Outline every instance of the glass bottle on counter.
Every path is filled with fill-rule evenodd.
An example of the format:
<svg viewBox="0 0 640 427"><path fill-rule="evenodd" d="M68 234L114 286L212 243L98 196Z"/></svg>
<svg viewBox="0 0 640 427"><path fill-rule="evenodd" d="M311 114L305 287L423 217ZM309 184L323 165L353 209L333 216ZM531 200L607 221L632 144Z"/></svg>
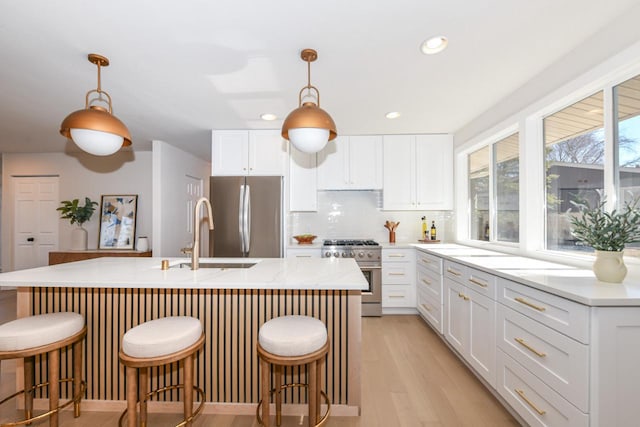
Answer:
<svg viewBox="0 0 640 427"><path fill-rule="evenodd" d="M428 240L427 228L427 224L425 215L421 217L422 223L422 233L421 238L426 240L427 238Z"/></svg>
<svg viewBox="0 0 640 427"><path fill-rule="evenodd" d="M435 221L432 221L432 224L430 230L430 239L433 240L437 240L436 234L436 230Z"/></svg>

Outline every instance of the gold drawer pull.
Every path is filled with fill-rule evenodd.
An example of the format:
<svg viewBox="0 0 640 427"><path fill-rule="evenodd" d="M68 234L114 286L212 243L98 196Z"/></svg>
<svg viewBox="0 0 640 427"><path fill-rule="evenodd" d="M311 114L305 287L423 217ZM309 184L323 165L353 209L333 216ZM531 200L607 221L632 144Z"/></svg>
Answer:
<svg viewBox="0 0 640 427"><path fill-rule="evenodd" d="M403 276L406 274L404 273L396 273L390 272L389 275L392 276Z"/></svg>
<svg viewBox="0 0 640 427"><path fill-rule="evenodd" d="M488 287L488 285L475 279L471 278L469 278L468 281L479 286L484 287Z"/></svg>
<svg viewBox="0 0 640 427"><path fill-rule="evenodd" d="M422 260L421 258L422 262L427 263L431 263L432 261L426 258L422 258Z"/></svg>
<svg viewBox="0 0 640 427"><path fill-rule="evenodd" d="M534 304L520 297L516 297L515 300L516 301L520 303L530 307L541 312L545 311L547 309L544 307L542 307Z"/></svg>
<svg viewBox="0 0 640 427"><path fill-rule="evenodd" d="M393 258L403 258L406 256L403 254L389 254L388 257Z"/></svg>
<svg viewBox="0 0 640 427"><path fill-rule="evenodd" d="M447 268L447 272L448 272L457 276L461 276L462 273L459 272L451 268Z"/></svg>
<svg viewBox="0 0 640 427"><path fill-rule="evenodd" d="M466 301L468 301L470 298L464 294L462 293L458 293L458 296L462 298Z"/></svg>
<svg viewBox="0 0 640 427"><path fill-rule="evenodd" d="M545 415L547 411L539 409L536 405L527 398L523 390L517 389L515 389L515 392L532 408L540 415Z"/></svg>
<svg viewBox="0 0 640 427"><path fill-rule="evenodd" d="M431 312L431 308L425 304L421 304L422 307L426 310L430 312Z"/></svg>
<svg viewBox="0 0 640 427"><path fill-rule="evenodd" d="M389 298L404 298L404 295L389 295Z"/></svg>
<svg viewBox="0 0 640 427"><path fill-rule="evenodd" d="M521 338L514 338L514 340L527 349L538 356L542 358L542 357L546 357L546 353L541 352L537 350L532 347Z"/></svg>
<svg viewBox="0 0 640 427"><path fill-rule="evenodd" d="M426 284L430 286L432 285L432 282L426 279L422 278L421 281Z"/></svg>
<svg viewBox="0 0 640 427"><path fill-rule="evenodd" d="M310 258L313 256L311 255L296 255L297 258Z"/></svg>

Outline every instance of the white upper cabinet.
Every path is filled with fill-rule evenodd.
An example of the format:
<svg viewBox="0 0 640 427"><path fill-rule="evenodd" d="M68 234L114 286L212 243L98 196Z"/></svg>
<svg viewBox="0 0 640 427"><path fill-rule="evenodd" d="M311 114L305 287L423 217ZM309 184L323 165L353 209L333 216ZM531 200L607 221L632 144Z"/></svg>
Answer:
<svg viewBox="0 0 640 427"><path fill-rule="evenodd" d="M383 177L383 210L451 210L453 206L453 137L449 135L385 135L383 141L384 168Z"/></svg>
<svg viewBox="0 0 640 427"><path fill-rule="evenodd" d="M325 147L318 155L318 189L323 190L373 190L382 188L382 136L339 136Z"/></svg>
<svg viewBox="0 0 640 427"><path fill-rule="evenodd" d="M285 171L287 158L287 143L281 136L279 130L224 130L212 132L212 175L270 175L283 176Z"/></svg>
<svg viewBox="0 0 640 427"><path fill-rule="evenodd" d="M315 153L311 154L302 152L290 145L289 194L289 211L317 211L317 177L316 168L317 162Z"/></svg>

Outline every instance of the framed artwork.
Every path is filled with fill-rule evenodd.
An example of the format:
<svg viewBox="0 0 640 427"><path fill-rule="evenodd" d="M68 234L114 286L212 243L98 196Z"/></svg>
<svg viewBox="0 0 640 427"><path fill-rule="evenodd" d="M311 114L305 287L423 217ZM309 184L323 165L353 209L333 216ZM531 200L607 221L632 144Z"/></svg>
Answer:
<svg viewBox="0 0 640 427"><path fill-rule="evenodd" d="M100 218L99 241L98 249L134 249L136 219L137 203L138 195L102 195L101 199Z"/></svg>

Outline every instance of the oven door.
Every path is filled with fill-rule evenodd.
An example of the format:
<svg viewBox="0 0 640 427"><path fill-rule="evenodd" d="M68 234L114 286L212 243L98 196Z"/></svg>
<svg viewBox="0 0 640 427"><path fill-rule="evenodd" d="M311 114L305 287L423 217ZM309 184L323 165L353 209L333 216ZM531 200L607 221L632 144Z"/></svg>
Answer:
<svg viewBox="0 0 640 427"><path fill-rule="evenodd" d="M367 290L362 290L362 303L381 303L381 266L360 266L362 272L367 280L369 285Z"/></svg>

